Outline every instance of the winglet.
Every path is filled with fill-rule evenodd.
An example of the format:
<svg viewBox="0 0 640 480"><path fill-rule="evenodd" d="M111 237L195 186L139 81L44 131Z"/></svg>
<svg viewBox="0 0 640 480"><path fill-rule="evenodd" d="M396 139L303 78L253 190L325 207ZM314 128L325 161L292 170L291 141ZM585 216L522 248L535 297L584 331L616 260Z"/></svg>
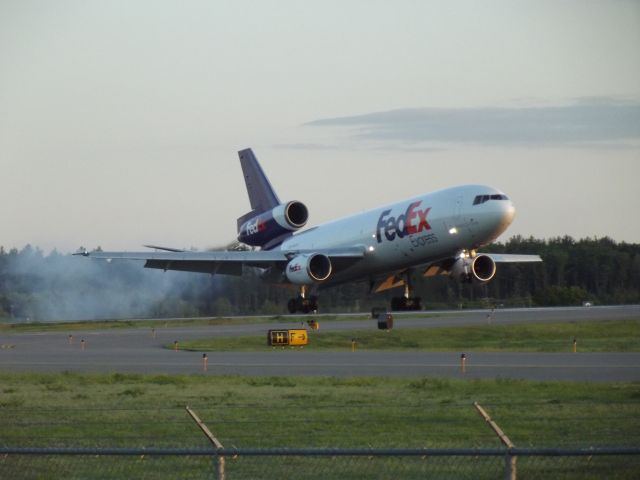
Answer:
<svg viewBox="0 0 640 480"><path fill-rule="evenodd" d="M248 148L238 152L252 211L249 212L238 219L238 232L243 224L252 217L269 210L279 205L280 201L253 152L252 149Z"/></svg>

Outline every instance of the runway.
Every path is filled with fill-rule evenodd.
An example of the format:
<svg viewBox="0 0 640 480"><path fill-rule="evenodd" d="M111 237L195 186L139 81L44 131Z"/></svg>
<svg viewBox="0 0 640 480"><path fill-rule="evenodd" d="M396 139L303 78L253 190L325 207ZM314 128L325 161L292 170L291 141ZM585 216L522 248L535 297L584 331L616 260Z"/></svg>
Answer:
<svg viewBox="0 0 640 480"><path fill-rule="evenodd" d="M270 328L291 328L301 324L285 323L248 324L157 329L155 339L149 329L135 329L7 334L0 334L0 371L27 372L129 372L161 374L187 373L213 375L314 375L346 377L351 376L432 376L458 378L506 378L539 380L614 381L640 381L640 353L530 353L508 352L498 353L466 352L465 371L461 369L460 352L384 352L380 351L324 352L272 349L265 346L265 352L208 352L208 370L202 372L202 352L176 352L162 347L167 344L204 337L263 334ZM491 323L499 324L535 323L565 320L580 321L603 319L640 319L640 306L560 309L517 309L496 311ZM395 328L426 328L486 324L487 310L457 312L425 312L424 316L396 319ZM375 320L324 321L321 326L322 331L376 328ZM69 335L73 335L73 343L69 344ZM82 350L81 339L85 340Z"/></svg>

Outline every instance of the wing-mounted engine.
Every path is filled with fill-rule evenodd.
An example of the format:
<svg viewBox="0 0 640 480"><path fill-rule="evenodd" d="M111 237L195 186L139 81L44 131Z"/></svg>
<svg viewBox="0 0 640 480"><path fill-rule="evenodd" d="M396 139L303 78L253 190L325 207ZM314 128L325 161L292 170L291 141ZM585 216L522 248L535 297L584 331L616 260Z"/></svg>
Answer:
<svg viewBox="0 0 640 480"><path fill-rule="evenodd" d="M328 279L332 272L332 267L331 260L324 254L304 254L294 257L288 264L286 268L286 277L291 283L301 285L308 285L321 282Z"/></svg>
<svg viewBox="0 0 640 480"><path fill-rule="evenodd" d="M493 259L487 255L480 254L473 257L466 256L456 260L451 269L451 275L455 278L463 282L474 283L485 283L492 279L496 272L496 265Z"/></svg>
<svg viewBox="0 0 640 480"><path fill-rule="evenodd" d="M281 204L269 210L251 218L242 224L239 228L238 240L248 245L269 248L281 243L283 239L304 226L308 219L308 211L305 205L298 201L292 201L285 204Z"/></svg>

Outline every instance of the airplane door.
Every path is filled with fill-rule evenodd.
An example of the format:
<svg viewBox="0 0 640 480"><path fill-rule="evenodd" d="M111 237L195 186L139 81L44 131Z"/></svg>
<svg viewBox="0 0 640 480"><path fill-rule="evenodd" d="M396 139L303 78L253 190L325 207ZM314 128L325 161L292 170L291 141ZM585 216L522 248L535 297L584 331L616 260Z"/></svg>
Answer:
<svg viewBox="0 0 640 480"><path fill-rule="evenodd" d="M450 207L452 214L446 217L445 226L447 231L454 227L459 228L462 221L462 211L463 197L460 195L452 198L450 202Z"/></svg>
<svg viewBox="0 0 640 480"><path fill-rule="evenodd" d="M475 235L473 221L465 216L465 199L463 195L458 195L450 199L450 208L451 214L445 218L445 228L447 233L447 237L454 243L465 242L469 240L473 241ZM450 233L455 228L456 233Z"/></svg>
<svg viewBox="0 0 640 480"><path fill-rule="evenodd" d="M473 218L468 206L465 210L464 200L464 196L457 196L455 202L455 219L456 227L460 233L464 233L472 242L476 237L476 233L475 229L476 225L476 220Z"/></svg>
<svg viewBox="0 0 640 480"><path fill-rule="evenodd" d="M459 195L455 197L454 202L454 214L455 222L459 222L461 218L462 214L463 196Z"/></svg>

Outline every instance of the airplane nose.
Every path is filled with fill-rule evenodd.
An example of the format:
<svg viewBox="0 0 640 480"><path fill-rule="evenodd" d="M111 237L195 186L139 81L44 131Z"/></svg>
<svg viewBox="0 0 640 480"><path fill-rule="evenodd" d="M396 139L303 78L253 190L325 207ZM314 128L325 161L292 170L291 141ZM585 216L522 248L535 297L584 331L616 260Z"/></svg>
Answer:
<svg viewBox="0 0 640 480"><path fill-rule="evenodd" d="M515 207L512 201L508 201L503 203L500 213L500 225L503 232L513 222L515 215Z"/></svg>
<svg viewBox="0 0 640 480"><path fill-rule="evenodd" d="M491 216L493 225L502 233L508 228L513 221L515 216L515 207L511 200L503 200L498 202L494 202L491 206Z"/></svg>
<svg viewBox="0 0 640 480"><path fill-rule="evenodd" d="M515 208L513 204L510 200L494 203L490 216L491 220L490 224L492 225L491 230L493 238L496 238L508 229L515 216Z"/></svg>

